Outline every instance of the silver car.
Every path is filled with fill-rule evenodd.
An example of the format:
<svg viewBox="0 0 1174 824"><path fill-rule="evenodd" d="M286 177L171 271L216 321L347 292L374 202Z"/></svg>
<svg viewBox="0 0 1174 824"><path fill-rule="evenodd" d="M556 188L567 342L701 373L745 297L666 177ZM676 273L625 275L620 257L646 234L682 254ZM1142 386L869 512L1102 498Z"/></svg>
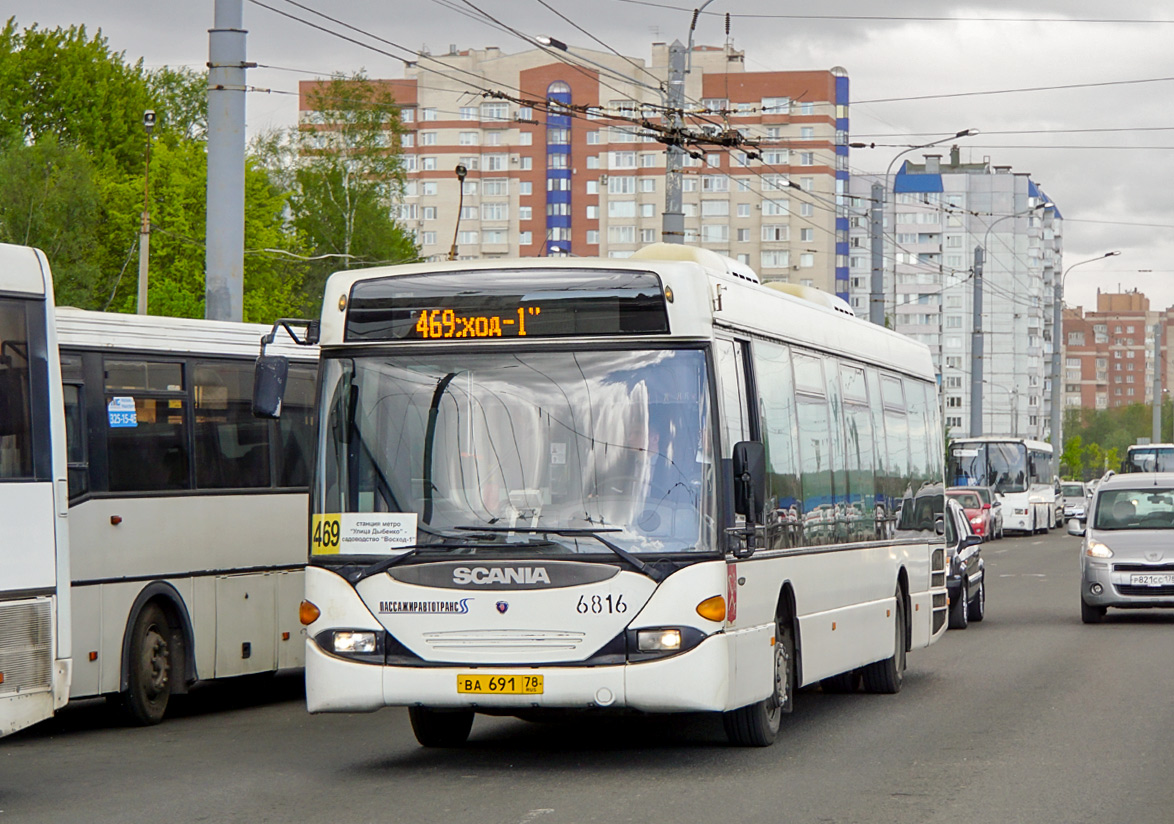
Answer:
<svg viewBox="0 0 1174 824"><path fill-rule="evenodd" d="M1091 500L1087 520L1069 520L1068 533L1084 537L1081 554L1081 616L1085 623L1099 623L1108 608L1174 608L1174 473L1133 473L1110 476L1101 482Z"/></svg>
<svg viewBox="0 0 1174 824"><path fill-rule="evenodd" d="M1074 518L1084 519L1086 507L1086 488L1082 482L1062 481L1060 485L1061 496L1059 500L1061 504L1065 521Z"/></svg>

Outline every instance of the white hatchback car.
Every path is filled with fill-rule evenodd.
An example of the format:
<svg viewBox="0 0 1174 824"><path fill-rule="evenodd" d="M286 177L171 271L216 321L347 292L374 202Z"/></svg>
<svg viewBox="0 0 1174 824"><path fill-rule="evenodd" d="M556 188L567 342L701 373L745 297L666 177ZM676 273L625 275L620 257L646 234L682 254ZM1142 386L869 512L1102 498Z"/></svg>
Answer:
<svg viewBox="0 0 1174 824"><path fill-rule="evenodd" d="M1069 520L1068 533L1084 537L1081 555L1081 617L1086 624L1099 622L1108 608L1174 608L1174 473L1132 473L1111 476L1100 483L1091 501L1087 518Z"/></svg>

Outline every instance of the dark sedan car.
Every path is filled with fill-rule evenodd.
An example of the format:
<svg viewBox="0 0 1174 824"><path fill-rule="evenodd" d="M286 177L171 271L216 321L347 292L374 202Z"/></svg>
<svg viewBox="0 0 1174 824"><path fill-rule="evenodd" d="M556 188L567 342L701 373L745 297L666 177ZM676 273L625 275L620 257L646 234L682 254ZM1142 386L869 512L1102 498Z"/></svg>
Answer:
<svg viewBox="0 0 1174 824"><path fill-rule="evenodd" d="M972 622L982 621L985 616L985 568L981 553L982 537L972 533L968 517L957 501L947 497L944 518L944 528L948 558L947 586L950 606L949 613L949 628L954 629L964 629Z"/></svg>

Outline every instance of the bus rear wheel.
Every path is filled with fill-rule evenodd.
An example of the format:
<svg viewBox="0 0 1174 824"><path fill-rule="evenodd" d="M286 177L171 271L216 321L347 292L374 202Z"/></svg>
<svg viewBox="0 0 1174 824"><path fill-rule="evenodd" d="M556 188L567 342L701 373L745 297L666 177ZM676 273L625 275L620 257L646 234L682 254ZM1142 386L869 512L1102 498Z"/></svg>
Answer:
<svg viewBox="0 0 1174 824"><path fill-rule="evenodd" d="M466 743L473 723L475 713L471 710L438 710L420 707L409 707L409 716L413 732L419 744L426 747L458 747Z"/></svg>
<svg viewBox="0 0 1174 824"><path fill-rule="evenodd" d="M141 612L135 622L130 643L129 676L129 688L120 698L123 712L132 722L143 726L157 724L163 719L172 691L172 668L171 629L164 611L156 604L149 604Z"/></svg>
<svg viewBox="0 0 1174 824"><path fill-rule="evenodd" d="M906 614L904 596L899 585L895 594L895 628L894 653L890 658L867 665L863 669L864 689L870 693L893 694L900 692L903 681L906 664Z"/></svg>
<svg viewBox="0 0 1174 824"><path fill-rule="evenodd" d="M793 706L794 678L794 637L792 627L781 622L776 628L776 641L774 647L774 693L761 701L723 714L723 723L729 741L734 745L763 747L771 745L777 736L780 727L782 714L791 712Z"/></svg>

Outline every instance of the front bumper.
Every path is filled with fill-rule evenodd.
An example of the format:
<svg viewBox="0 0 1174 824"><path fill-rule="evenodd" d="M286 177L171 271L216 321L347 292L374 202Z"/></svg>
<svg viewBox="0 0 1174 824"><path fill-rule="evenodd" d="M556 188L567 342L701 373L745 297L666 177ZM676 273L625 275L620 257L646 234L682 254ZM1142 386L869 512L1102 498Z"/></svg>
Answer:
<svg viewBox="0 0 1174 824"><path fill-rule="evenodd" d="M1096 560L1085 557L1082 561L1081 597L1089 606L1127 608L1174 608L1174 586L1138 586L1130 583L1130 576L1139 572L1139 564L1129 563L1130 570L1117 570L1113 560ZM1168 568L1154 567L1153 573L1169 573Z"/></svg>
<svg viewBox="0 0 1174 824"><path fill-rule="evenodd" d="M567 666L426 666L420 667L384 666L347 660L326 653L311 638L306 641L306 690L308 710L313 713L371 711L387 706L412 706L504 710L619 708L650 712L722 711L730 708L729 676L732 657L730 637L718 632L687 652L654 661L585 667ZM475 673L499 675L543 675L543 693L539 695L474 695L457 693L457 674Z"/></svg>

